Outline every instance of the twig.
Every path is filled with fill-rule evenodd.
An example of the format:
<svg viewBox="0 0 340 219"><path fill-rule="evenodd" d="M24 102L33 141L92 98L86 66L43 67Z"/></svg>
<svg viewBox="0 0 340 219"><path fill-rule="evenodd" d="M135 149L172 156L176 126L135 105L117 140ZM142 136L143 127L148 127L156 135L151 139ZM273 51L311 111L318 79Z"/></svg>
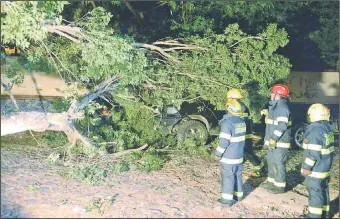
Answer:
<svg viewBox="0 0 340 219"><path fill-rule="evenodd" d="M58 73L60 77L64 80L64 78L63 78L59 69L55 61L52 56L51 52L50 51L46 45L42 40L41 43L45 48L45 49L48 53L55 66Z"/></svg>
<svg viewBox="0 0 340 219"><path fill-rule="evenodd" d="M66 68L62 62L57 56L54 52L50 51L53 55L60 63L62 67L66 70L78 81L79 81L79 80L71 70L70 71L67 67Z"/></svg>
<svg viewBox="0 0 340 219"><path fill-rule="evenodd" d="M102 142L97 144L101 145L114 144L118 143L116 142Z"/></svg>
<svg viewBox="0 0 340 219"><path fill-rule="evenodd" d="M194 45L184 44L178 43L177 41L173 41L172 40L168 41L158 41L151 44L156 45L165 45L174 46L178 46L180 47L175 47L169 49L175 50L173 49L197 49L206 50L208 49L204 48Z"/></svg>
<svg viewBox="0 0 340 219"><path fill-rule="evenodd" d="M175 47L164 49L162 49L166 52L176 50L192 50L196 49L207 50L199 47L191 46L187 46L185 47Z"/></svg>
<svg viewBox="0 0 340 219"><path fill-rule="evenodd" d="M203 77L199 77L199 76L187 73L183 73L177 72L178 75L184 75L192 79L196 79L198 77L202 79L203 80L205 80L213 83L219 85L225 86L229 88L234 88L230 86L226 84L225 84L209 79Z"/></svg>
<svg viewBox="0 0 340 219"><path fill-rule="evenodd" d="M247 37L240 40L229 47L230 48L236 45L244 40L251 39L251 38L261 40L265 40L261 37L255 37L257 36L253 37Z"/></svg>

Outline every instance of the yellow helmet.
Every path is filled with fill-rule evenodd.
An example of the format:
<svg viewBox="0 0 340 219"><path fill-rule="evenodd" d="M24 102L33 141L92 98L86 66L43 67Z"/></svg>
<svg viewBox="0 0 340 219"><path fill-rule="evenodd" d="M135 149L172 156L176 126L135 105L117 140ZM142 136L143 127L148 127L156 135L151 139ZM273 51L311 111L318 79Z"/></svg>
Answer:
<svg viewBox="0 0 340 219"><path fill-rule="evenodd" d="M233 89L229 90L226 94L226 98L229 99L242 99L243 97L241 93L238 89Z"/></svg>
<svg viewBox="0 0 340 219"><path fill-rule="evenodd" d="M242 112L242 108L241 104L238 100L234 99L229 99L231 100L228 100L225 106L227 112L231 114L232 115L236 116L241 117L243 113Z"/></svg>
<svg viewBox="0 0 340 219"><path fill-rule="evenodd" d="M311 105L308 110L307 114L309 118L309 121L312 122L320 121L324 120L329 121L330 116L330 112L328 108L322 104L318 103Z"/></svg>

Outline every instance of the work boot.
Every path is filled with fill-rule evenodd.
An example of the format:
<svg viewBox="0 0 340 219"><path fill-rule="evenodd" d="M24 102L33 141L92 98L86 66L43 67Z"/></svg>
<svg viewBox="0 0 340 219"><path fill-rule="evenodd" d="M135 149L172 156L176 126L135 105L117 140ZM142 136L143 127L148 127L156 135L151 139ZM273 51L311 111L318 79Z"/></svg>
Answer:
<svg viewBox="0 0 340 219"><path fill-rule="evenodd" d="M261 184L260 187L265 189L268 190L274 188L274 187L273 183L267 181L267 182Z"/></svg>
<svg viewBox="0 0 340 219"><path fill-rule="evenodd" d="M322 216L322 218L330 218L330 216L329 212L327 212L323 211Z"/></svg>
<svg viewBox="0 0 340 219"><path fill-rule="evenodd" d="M320 218L318 217L312 216L308 214L304 214L299 217L300 218L306 219L309 218ZM324 218L323 216L322 218Z"/></svg>
<svg viewBox="0 0 340 219"><path fill-rule="evenodd" d="M230 207L236 203L236 201L234 200L228 200L221 198L217 200L219 201L218 202L224 206Z"/></svg>
<svg viewBox="0 0 340 219"><path fill-rule="evenodd" d="M251 177L257 178L262 177L266 177L267 175L263 169L261 170L256 170L251 173Z"/></svg>
<svg viewBox="0 0 340 219"><path fill-rule="evenodd" d="M274 194L278 194L285 193L285 189L283 188L279 188L275 186L271 187L273 188L269 188L266 190L270 193Z"/></svg>
<svg viewBox="0 0 340 219"><path fill-rule="evenodd" d="M234 196L234 200L241 201L243 200L243 197L240 197Z"/></svg>

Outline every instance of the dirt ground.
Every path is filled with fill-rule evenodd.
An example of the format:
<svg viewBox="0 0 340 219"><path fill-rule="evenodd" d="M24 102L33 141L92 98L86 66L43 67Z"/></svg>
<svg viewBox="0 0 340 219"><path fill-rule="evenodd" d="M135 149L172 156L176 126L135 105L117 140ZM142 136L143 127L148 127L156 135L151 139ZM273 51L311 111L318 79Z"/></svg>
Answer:
<svg viewBox="0 0 340 219"><path fill-rule="evenodd" d="M306 190L303 185L288 180L288 185L293 188L286 193L277 195L271 194L261 187L261 183L266 179L262 178L256 180L248 177L250 166L246 161L243 177L244 181L244 200L239 202L230 208L219 206L216 201L220 195L220 190L218 162L197 157L177 157L168 162L160 171L147 173L135 170L118 174L110 174L104 184L99 186L92 186L70 179L61 176L61 172L65 171L65 167L48 165L44 154L20 145L5 145L1 144L1 218L36 218L40 217L57 218L72 217L76 218L141 217L147 217L158 218L162 217L177 218L195 217L208 218L298 218L306 208L308 201ZM331 187L331 211L334 218L339 218L339 205L338 188ZM287 178L292 177L294 173L289 173ZM334 178L339 184L339 178ZM262 152L256 151L261 156ZM337 169L339 160L337 159Z"/></svg>

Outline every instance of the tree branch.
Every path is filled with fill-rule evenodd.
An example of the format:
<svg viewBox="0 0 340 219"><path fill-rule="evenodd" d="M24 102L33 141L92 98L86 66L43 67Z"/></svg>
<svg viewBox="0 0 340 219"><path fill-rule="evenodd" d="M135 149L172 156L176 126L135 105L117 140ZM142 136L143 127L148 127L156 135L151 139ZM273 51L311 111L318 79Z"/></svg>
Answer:
<svg viewBox="0 0 340 219"><path fill-rule="evenodd" d="M177 41L170 40L168 41L157 41L151 44L156 45L163 45L176 46L180 46L178 47L173 47L176 48L181 48L182 46L182 49L197 49L206 50L208 49L204 48L194 45L182 44L177 42Z"/></svg>
<svg viewBox="0 0 340 219"><path fill-rule="evenodd" d="M0 81L3 88L4 86L4 88L9 94L12 102L17 110L19 111L19 108L15 99L11 91L8 86L1 81Z"/></svg>
<svg viewBox="0 0 340 219"><path fill-rule="evenodd" d="M105 92L109 85L110 85L114 82L122 78L122 77L114 75L114 76L98 85L94 88L95 92L91 92L82 98L80 101L76 102L73 103L68 110L68 114L71 114L80 109L88 105L91 101L95 99L99 96L104 92ZM113 86L115 90L118 86L118 84L114 84Z"/></svg>
<svg viewBox="0 0 340 219"><path fill-rule="evenodd" d="M75 36L79 38L82 36L79 34L81 31L82 30L78 27L74 27L62 25L58 25L56 26L47 26L47 31L51 33L56 33L68 39L69 39L74 42L79 43L80 43L80 41L72 36ZM67 32L69 34L66 34ZM66 33L64 33L65 31Z"/></svg>
<svg viewBox="0 0 340 219"><path fill-rule="evenodd" d="M153 45L142 43L134 43L133 46L139 48L146 48L157 51L158 52L168 59L173 61L178 62L178 60L177 60L172 56L165 52L164 49L161 48Z"/></svg>
<svg viewBox="0 0 340 219"><path fill-rule="evenodd" d="M149 146L148 144L144 144L144 145L138 148L134 149L130 149L118 152L113 154L108 157L112 158L115 158L125 155L129 153L138 151L143 150Z"/></svg>

